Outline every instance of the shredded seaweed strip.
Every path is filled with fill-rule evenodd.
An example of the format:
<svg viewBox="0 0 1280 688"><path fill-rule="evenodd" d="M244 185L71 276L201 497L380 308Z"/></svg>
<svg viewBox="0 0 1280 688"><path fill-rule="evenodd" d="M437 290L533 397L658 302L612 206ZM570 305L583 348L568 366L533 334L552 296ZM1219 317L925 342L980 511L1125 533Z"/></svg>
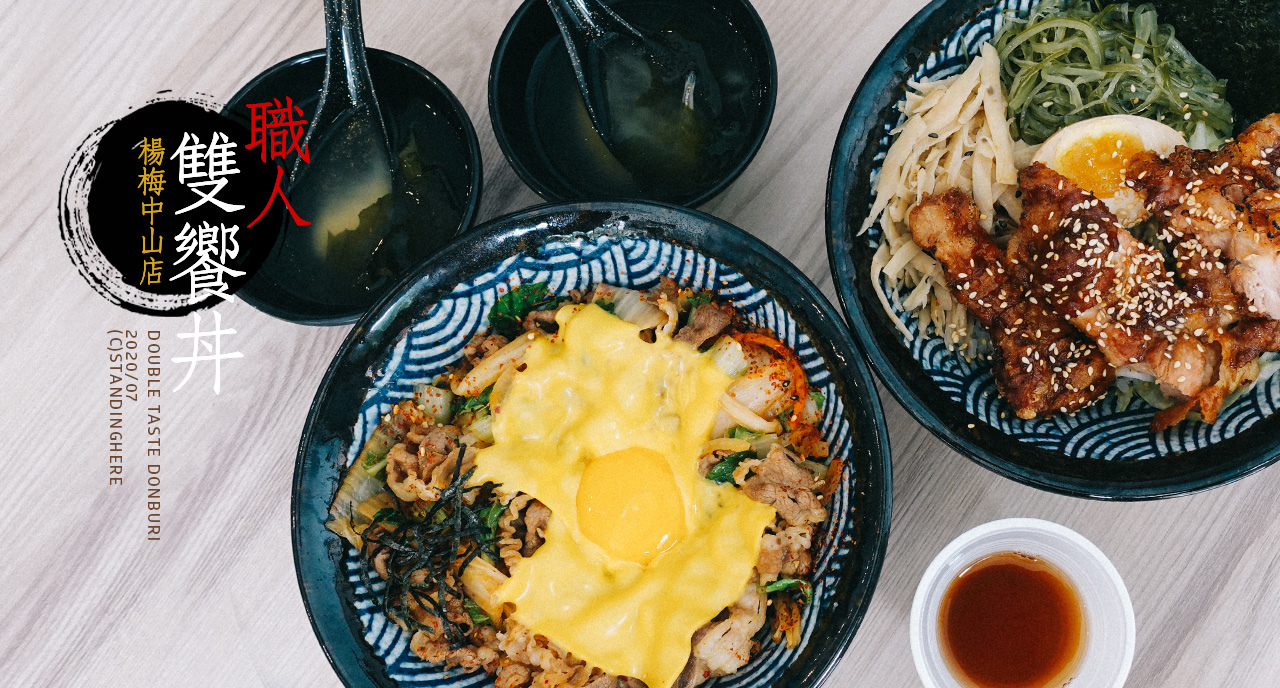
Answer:
<svg viewBox="0 0 1280 688"><path fill-rule="evenodd" d="M1227 96L1235 111L1238 132L1246 126L1280 109L1280 79L1273 64L1276 55L1280 55L1280 0L1233 0L1229 2L1211 2L1207 0L1152 0L1162 19L1179 28L1182 42L1210 70L1227 78Z"/></svg>
<svg viewBox="0 0 1280 688"><path fill-rule="evenodd" d="M999 55L1013 137L1038 144L1068 124L1101 115L1130 114L1158 120L1183 133L1194 147L1216 147L1232 134L1233 111L1225 98L1226 82L1215 78L1176 38L1172 26L1158 23L1156 10L1150 3L1131 8L1128 3L1109 4L1098 11L1090 0L1045 0L1025 19L1009 17L994 42Z"/></svg>
<svg viewBox="0 0 1280 688"><path fill-rule="evenodd" d="M499 558L485 512L491 505L476 498L470 506L464 498L493 487L492 483L469 487L465 484L476 468L460 473L467 447L459 445L453 480L420 518L411 518L398 511L386 514L379 512L365 535L365 544L360 561L359 573L365 586L373 589L372 563L384 552L389 553L385 566L386 586L382 601L382 611L390 618L399 620L413 630L434 631L413 618L409 602L413 602L440 621L450 647L457 649L467 644L468 627L449 618L447 600L453 597L465 611L467 597L449 581L455 576L459 576L475 558L483 554L495 560ZM373 534L378 525L383 526L377 534Z"/></svg>

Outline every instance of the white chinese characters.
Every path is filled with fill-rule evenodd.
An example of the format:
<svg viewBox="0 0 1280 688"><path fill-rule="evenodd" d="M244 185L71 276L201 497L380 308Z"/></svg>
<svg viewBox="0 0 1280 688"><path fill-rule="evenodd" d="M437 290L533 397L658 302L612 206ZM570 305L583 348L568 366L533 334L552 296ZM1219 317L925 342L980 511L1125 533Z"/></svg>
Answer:
<svg viewBox="0 0 1280 688"><path fill-rule="evenodd" d="M230 141L226 133L214 132L206 146L197 136L185 131L181 144L169 158L177 157L179 161L179 181L200 197L197 201L174 213L179 216L207 203L211 203L226 212L238 211L246 206L229 203L216 198L217 193L228 184L227 175L240 173L234 157L236 143ZM211 187L206 194L203 189Z"/></svg>
<svg viewBox="0 0 1280 688"><path fill-rule="evenodd" d="M188 265L185 270L169 279L173 281L187 276L190 280L190 290L189 303L196 303L211 296L217 296L225 300L233 300L225 280L227 276L239 277L246 273L226 266L227 261L236 257L239 252L239 245L235 238L239 226L212 225L206 221L196 228L187 222L177 236L180 257L174 262L175 266Z"/></svg>
<svg viewBox="0 0 1280 688"><path fill-rule="evenodd" d="M220 394L221 362L228 359L242 358L243 354L239 352L222 353L222 337L236 334L234 329L222 329L219 312L213 311L214 323L212 330L201 330L201 321L199 312L194 314L194 332L177 334L180 339L191 339L193 350L191 357L174 357L170 360L175 363L189 363L190 365L184 378L174 390L175 392L183 387L190 378L198 363L211 360L214 364L214 376L213 389L215 394Z"/></svg>

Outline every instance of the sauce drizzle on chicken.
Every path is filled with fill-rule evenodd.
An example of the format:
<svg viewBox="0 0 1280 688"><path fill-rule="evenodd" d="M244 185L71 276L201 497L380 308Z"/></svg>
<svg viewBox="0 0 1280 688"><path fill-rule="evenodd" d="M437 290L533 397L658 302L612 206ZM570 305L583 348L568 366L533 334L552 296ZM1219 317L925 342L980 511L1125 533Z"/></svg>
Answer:
<svg viewBox="0 0 1280 688"><path fill-rule="evenodd" d="M990 332L994 345L993 370L999 391L1009 400L1020 418L1028 419L1058 411L1072 413L1100 399L1112 382L1114 371L1096 347L1059 315L1047 309L1007 267L1004 255L978 222L978 208L967 194L955 188L937 196L926 195L910 214L910 224L914 240L943 265L950 290Z"/></svg>

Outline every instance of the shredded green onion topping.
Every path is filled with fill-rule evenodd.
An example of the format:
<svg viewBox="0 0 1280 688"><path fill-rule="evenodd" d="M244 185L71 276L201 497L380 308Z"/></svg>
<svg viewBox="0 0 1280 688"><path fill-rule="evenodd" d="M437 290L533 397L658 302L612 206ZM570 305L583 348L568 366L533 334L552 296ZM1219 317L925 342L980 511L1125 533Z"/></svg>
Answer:
<svg viewBox="0 0 1280 688"><path fill-rule="evenodd" d="M808 582L801 579L787 578L782 578L763 586L764 593L772 593L793 588L797 588L800 592L802 601L807 605L812 602L813 592L812 585Z"/></svg>
<svg viewBox="0 0 1280 688"><path fill-rule="evenodd" d="M751 451L743 451L730 454L726 456L708 471L706 478L718 483L734 483L733 473L744 460L756 458L755 453Z"/></svg>

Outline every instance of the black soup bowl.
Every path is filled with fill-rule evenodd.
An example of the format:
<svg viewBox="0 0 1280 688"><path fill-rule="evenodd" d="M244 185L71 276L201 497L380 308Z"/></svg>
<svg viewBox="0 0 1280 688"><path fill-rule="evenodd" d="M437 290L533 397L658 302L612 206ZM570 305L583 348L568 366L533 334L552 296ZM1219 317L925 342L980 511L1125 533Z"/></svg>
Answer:
<svg viewBox="0 0 1280 688"><path fill-rule="evenodd" d="M734 123L725 130L711 125L699 136L678 139L702 151L696 173L650 175L661 179L642 183L617 161L591 123L556 22L545 0L526 0L512 17L499 40L492 60L489 83L490 118L501 149L520 178L539 195L550 201L613 198L643 199L696 207L716 196L743 172L761 146L770 125L776 101L777 65L764 23L747 0L605 0L608 6L647 35L675 35L684 47L699 46L718 85L723 119Z"/></svg>
<svg viewBox="0 0 1280 688"><path fill-rule="evenodd" d="M470 227L478 205L482 175L479 143L467 113L448 88L427 70L400 55L368 48L368 65L393 152L399 159L402 172L396 183L403 183L405 164L422 173L406 189L417 207L410 220L391 220L404 226L389 233L371 267L368 282L356 297L346 294L340 299L327 299L289 287L290 255L282 249L286 232L297 231L287 215L275 251L257 275L237 293L251 305L272 316L300 324L335 325L351 323L418 264L433 256L440 247ZM222 113L249 126L248 104L279 101L284 106L290 97L307 119L316 112L325 71L325 50L315 50L284 60L255 77L230 99ZM286 173L294 162L292 155L285 161Z"/></svg>

